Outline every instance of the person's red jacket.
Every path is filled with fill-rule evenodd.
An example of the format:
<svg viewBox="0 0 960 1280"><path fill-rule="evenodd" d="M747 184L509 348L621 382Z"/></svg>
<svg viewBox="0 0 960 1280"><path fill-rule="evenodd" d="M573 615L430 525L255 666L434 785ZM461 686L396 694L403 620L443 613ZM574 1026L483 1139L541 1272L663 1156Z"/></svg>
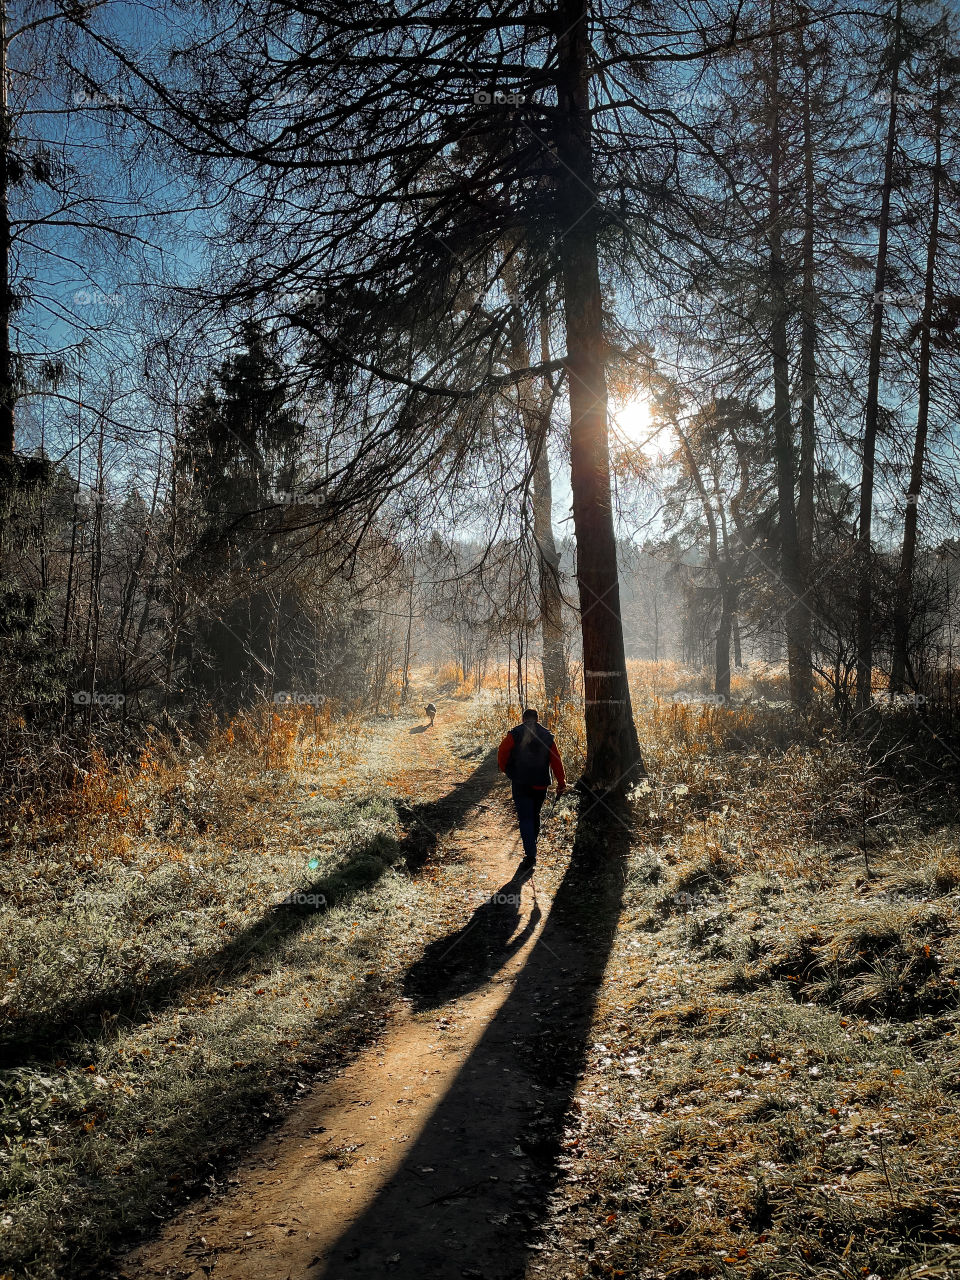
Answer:
<svg viewBox="0 0 960 1280"><path fill-rule="evenodd" d="M552 742L550 751L549 764L557 783L558 794L563 792L566 788L564 766L555 742ZM501 743L498 750L498 769L502 772L506 772L506 766L514 746L514 739L511 733L507 733ZM547 787L535 787L539 790L547 790Z"/></svg>

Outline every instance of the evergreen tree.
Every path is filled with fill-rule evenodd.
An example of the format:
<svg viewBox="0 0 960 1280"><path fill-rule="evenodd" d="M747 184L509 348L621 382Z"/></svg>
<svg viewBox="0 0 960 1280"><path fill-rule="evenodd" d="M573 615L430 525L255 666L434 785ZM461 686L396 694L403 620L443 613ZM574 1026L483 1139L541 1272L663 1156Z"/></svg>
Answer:
<svg viewBox="0 0 960 1280"><path fill-rule="evenodd" d="M272 695L276 688L289 688L295 662L293 647L299 606L296 591L289 588L279 562L283 514L293 495L302 427L291 406L289 377L272 338L250 322L241 331L242 350L228 358L186 414L182 461L189 480L191 533L179 565L199 606L180 658L186 662L188 683L230 712L256 693Z"/></svg>

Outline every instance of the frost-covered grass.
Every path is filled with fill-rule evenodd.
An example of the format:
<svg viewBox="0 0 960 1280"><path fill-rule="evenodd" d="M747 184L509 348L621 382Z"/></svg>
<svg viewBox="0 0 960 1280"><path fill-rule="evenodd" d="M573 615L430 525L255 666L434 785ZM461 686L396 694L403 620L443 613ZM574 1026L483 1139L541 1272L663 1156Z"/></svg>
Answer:
<svg viewBox="0 0 960 1280"><path fill-rule="evenodd" d="M916 787L915 768L879 767L875 743L840 736L826 719L763 706L699 706L658 696L638 701L638 725L650 777L631 794L635 829L617 941L608 964L589 1058L564 1137L561 1179L528 1275L571 1280L598 1275L643 1280L708 1277L924 1280L960 1274L960 1123L960 845L955 786ZM574 822L549 827L555 859L572 845ZM924 726L914 727L922 751Z"/></svg>
<svg viewBox="0 0 960 1280"><path fill-rule="evenodd" d="M222 1178L226 1166L314 1077L375 1031L396 983L432 936L444 929L457 867L411 876L398 798L404 792L398 763L392 791L362 775L360 756L374 730L357 722L316 733L295 713L234 728L202 752L152 754L126 773L100 764L80 783L70 811L62 804L23 833L4 862L0 924L0 1045L5 1068L0 1122L0 1271L35 1280L97 1272L112 1246L166 1215L186 1195Z"/></svg>
<svg viewBox="0 0 960 1280"><path fill-rule="evenodd" d="M730 706L673 694L696 692L695 672L633 669L638 728L649 775L630 797L635 824L620 922L598 1009L592 1049L565 1136L564 1173L530 1276L676 1278L931 1280L960 1270L960 1124L960 850L955 781L924 777L923 726L898 721L890 737L907 745L892 761L876 741L841 735L826 712L800 718L744 687ZM414 878L406 863L413 798L421 821L429 760L416 733L407 774L396 741L371 742L376 770L363 765L367 728L316 733L285 720L240 727L214 751L146 759L126 775L95 768L81 786L73 814L23 830L4 867L0 968L7 1073L0 1127L4 1193L0 1253L11 1273L37 1280L79 1275L118 1240L166 1215L191 1191L216 1184L234 1157L323 1069L376 1029L383 1007L424 945L447 930L465 872L443 855ZM464 741L447 746L451 779L467 777L518 711L488 697L464 715ZM549 892L561 881L585 806L574 797L546 813L538 874ZM582 761L582 709L573 701L562 709L556 732L573 780ZM777 672L763 672L764 685L776 693Z"/></svg>

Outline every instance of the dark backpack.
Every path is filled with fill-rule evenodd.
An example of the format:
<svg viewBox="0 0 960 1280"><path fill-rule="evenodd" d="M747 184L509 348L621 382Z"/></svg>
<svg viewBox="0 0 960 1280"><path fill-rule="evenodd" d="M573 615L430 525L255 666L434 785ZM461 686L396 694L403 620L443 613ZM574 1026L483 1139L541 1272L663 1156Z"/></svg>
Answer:
<svg viewBox="0 0 960 1280"><path fill-rule="evenodd" d="M540 723L530 726L521 724L509 731L515 742L505 770L512 782L522 786L544 788L550 786L550 758L553 736Z"/></svg>

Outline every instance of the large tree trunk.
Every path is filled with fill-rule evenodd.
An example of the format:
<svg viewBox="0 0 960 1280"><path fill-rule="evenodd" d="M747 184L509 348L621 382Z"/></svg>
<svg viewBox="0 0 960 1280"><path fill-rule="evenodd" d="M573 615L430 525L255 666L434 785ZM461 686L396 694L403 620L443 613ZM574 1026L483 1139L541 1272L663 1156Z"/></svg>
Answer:
<svg viewBox="0 0 960 1280"><path fill-rule="evenodd" d="M569 695L569 676L565 650L562 617L563 600L559 572L560 558L554 537L552 513L552 482L547 444L549 434L551 401L549 390L542 381L538 389L528 380L518 385L518 399L531 467L531 491L534 541L537 549L537 570L542 646L542 666L546 699L549 709L554 709ZM511 365L515 370L529 367L531 354L524 321L521 295L513 259L509 258L504 267L504 283L514 311L511 339ZM539 318L541 333L541 350L546 344L546 318L542 313Z"/></svg>
<svg viewBox="0 0 960 1280"><path fill-rule="evenodd" d="M605 360L598 254L597 197L594 183L589 95L589 42L587 0L564 0L559 9L557 147L556 176L561 217L560 252L567 348L566 363L571 416L571 478L583 649L587 761L581 783L590 789L621 789L644 770L632 710L626 670L610 477Z"/></svg>
<svg viewBox="0 0 960 1280"><path fill-rule="evenodd" d="M856 565L858 577L856 613L856 704L859 711L869 706L872 700L873 636L872 595L872 518L876 445L878 431L884 296L886 286L888 243L897 121L897 105L901 55L901 22L902 0L897 0L894 27L891 83L879 225L864 421L863 449Z"/></svg>
<svg viewBox="0 0 960 1280"><path fill-rule="evenodd" d="M811 582L813 544L816 429L815 418L817 326L817 310L815 256L815 187L809 57L806 45L806 32L800 29L800 58L803 74L803 176L804 198L802 252L803 260L800 355L800 447L797 502L798 541L801 571L806 582Z"/></svg>
<svg viewBox="0 0 960 1280"><path fill-rule="evenodd" d="M771 1L772 32L769 86L770 115L769 225L768 230L770 287L772 307L771 325L774 395L774 443L777 485L781 576L786 598L784 613L791 701L802 708L809 703L812 690L812 678L809 607L804 597L806 588L799 542L795 494L794 445L790 406L786 274L783 258L780 191L781 163L779 61L779 41L775 0Z"/></svg>
<svg viewBox="0 0 960 1280"><path fill-rule="evenodd" d="M935 108L935 135L931 217L925 269L923 310L921 318L918 375L918 411L909 487L906 499L903 539L898 574L893 627L893 647L890 693L903 693L907 666L914 569L917 543L918 507L922 484L930 404L931 332L941 201L942 127L941 85L938 78Z"/></svg>

